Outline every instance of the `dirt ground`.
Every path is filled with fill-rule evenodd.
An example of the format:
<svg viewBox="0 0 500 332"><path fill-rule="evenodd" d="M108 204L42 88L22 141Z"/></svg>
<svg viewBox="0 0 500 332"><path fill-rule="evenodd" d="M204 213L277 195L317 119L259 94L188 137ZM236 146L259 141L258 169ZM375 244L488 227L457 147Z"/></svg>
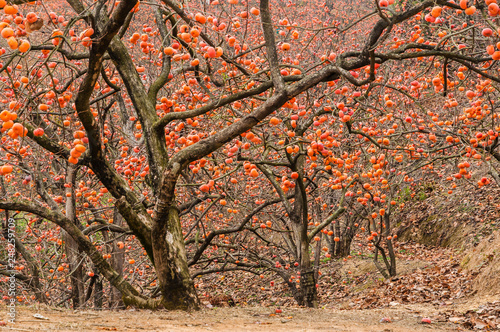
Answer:
<svg viewBox="0 0 500 332"><path fill-rule="evenodd" d="M0 329L0 331L185 331L200 331L264 331L268 332L283 331L353 331L387 332L428 331L454 331L461 330L458 325L439 319L440 311L452 308L442 309L429 305L396 305L385 309L355 310L288 308L283 308L282 314L275 314L275 307L206 308L198 312L188 313L180 312L137 310L109 311L76 311L50 308L43 306L17 307L17 317L15 324L9 323ZM6 306L1 306L0 311L0 320L6 320ZM422 317L430 317L432 324L421 324ZM35 318L36 313L48 319ZM382 319L390 319L390 322L381 322Z"/></svg>

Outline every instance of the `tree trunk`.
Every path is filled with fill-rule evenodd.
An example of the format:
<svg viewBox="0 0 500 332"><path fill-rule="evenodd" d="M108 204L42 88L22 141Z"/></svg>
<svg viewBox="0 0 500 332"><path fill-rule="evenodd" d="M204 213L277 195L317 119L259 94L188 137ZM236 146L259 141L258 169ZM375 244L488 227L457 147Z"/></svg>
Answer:
<svg viewBox="0 0 500 332"><path fill-rule="evenodd" d="M71 292L71 297L73 305L73 309L77 309L85 303L82 297L84 295L83 274L83 270L82 266L79 261L80 261L78 246L71 236L64 232L63 237L65 244L65 251L68 261L69 268L72 273L69 277L70 277L72 287Z"/></svg>
<svg viewBox="0 0 500 332"><path fill-rule="evenodd" d="M318 280L319 276L319 269L321 256L322 242L321 244L322 240L318 241L317 240L314 255L314 276L315 280ZM322 238L322 234L321 232L317 235L321 238Z"/></svg>
<svg viewBox="0 0 500 332"><path fill-rule="evenodd" d="M63 239L65 243L65 251L68 262L69 268L72 272L69 277L70 277L72 287L71 296L74 310L85 304L84 292L83 273L83 268L81 262L82 255L75 240L64 231L63 232ZM76 171L75 166L68 164L66 179L66 183L72 185L66 189L66 193L72 195L66 199L66 217L72 222L76 224L75 197L74 184L75 186Z"/></svg>
<svg viewBox="0 0 500 332"><path fill-rule="evenodd" d="M306 240L302 239L300 247L301 247L301 260L300 264L301 268L301 273L300 284L302 299L302 305L307 307L318 308L318 301L316 283L315 275L314 270L311 265L311 261L309 251L309 243L307 237L307 231L306 233L305 239Z"/></svg>
<svg viewBox="0 0 500 332"><path fill-rule="evenodd" d="M93 295L94 295L94 309L102 309L103 305L103 284L102 279L98 275L95 283Z"/></svg>
<svg viewBox="0 0 500 332"><path fill-rule="evenodd" d="M308 233L308 206L306 189L302 180L303 173L301 172L295 188L295 199L294 208L290 217L297 245L301 276L300 279L300 288L301 298L298 305L303 305L308 307L317 308L318 304L317 292L315 274L311 263L311 259L309 251L310 243ZM295 165L297 170L302 170L304 169L305 159L304 155L301 155L297 160Z"/></svg>
<svg viewBox="0 0 500 332"><path fill-rule="evenodd" d="M308 268L301 268L301 274L300 283L303 301L303 305L307 307L314 308L318 308L318 300L316 282L314 269L310 267Z"/></svg>
<svg viewBox="0 0 500 332"><path fill-rule="evenodd" d="M385 214L383 218L383 224L381 224L381 229L380 234L381 238L375 244L374 258L374 262L377 268L383 276L387 279L396 276L396 259L394 251L392 244L392 240L387 239L391 232L390 227L390 211ZM385 243L387 247L387 251L389 255L389 260L387 257L386 251L380 244L382 238L385 238ZM382 266L378 260L378 255L379 251L385 266Z"/></svg>
<svg viewBox="0 0 500 332"><path fill-rule="evenodd" d="M374 264L378 270L383 276L386 280L387 279L390 277L386 269L382 266L378 260L379 251L379 247L375 247L374 252L374 256L373 260Z"/></svg>
<svg viewBox="0 0 500 332"><path fill-rule="evenodd" d="M385 233L384 235L386 239L386 244L388 251L390 263L388 264L390 265L389 272L390 276L392 277L396 276L397 273L396 268L396 258L394 250L392 243L392 238L391 240L387 239L390 235L391 233L391 228L390 211L389 211L385 214L384 218L385 228Z"/></svg>
<svg viewBox="0 0 500 332"><path fill-rule="evenodd" d="M346 257L350 255L351 248L351 244L354 236L354 232L347 230L342 234L339 227L338 229L335 224L331 224L331 229L335 234L329 238L329 250L332 256L336 258L342 258ZM341 240L337 242L333 238L337 237Z"/></svg>
<svg viewBox="0 0 500 332"><path fill-rule="evenodd" d="M188 268L185 247L180 224L179 213L177 207L171 205L168 210L168 215L163 218L155 218L152 230L152 235L153 251L156 271L162 296L162 305L167 309L171 310L175 309L190 310L199 308L199 301Z"/></svg>
<svg viewBox="0 0 500 332"><path fill-rule="evenodd" d="M125 248L119 249L115 241L113 241L111 253L112 256L111 263L112 266L122 278L123 275L123 268L125 260ZM118 289L112 285L110 285L110 299L109 304L110 308L114 308L121 309L125 308L121 295ZM123 218L116 207L114 211L113 223L118 226L124 225Z"/></svg>
<svg viewBox="0 0 500 332"><path fill-rule="evenodd" d="M300 271L300 297L297 304L308 307L317 308L318 306L317 290L314 270L312 267L309 249L309 243L307 233L307 226L302 223L293 223L294 234L300 238L295 242L298 243Z"/></svg>

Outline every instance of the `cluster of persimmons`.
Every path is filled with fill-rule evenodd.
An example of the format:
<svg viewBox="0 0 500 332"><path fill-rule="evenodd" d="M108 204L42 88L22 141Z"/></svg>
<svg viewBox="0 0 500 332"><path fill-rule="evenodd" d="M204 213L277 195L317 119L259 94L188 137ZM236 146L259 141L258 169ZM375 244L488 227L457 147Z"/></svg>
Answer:
<svg viewBox="0 0 500 332"><path fill-rule="evenodd" d="M293 280L301 279L290 240L283 235L290 231L286 220L301 191L306 194L307 220L312 244L318 243L322 255L332 258L326 243L344 241L335 223L344 223L344 217L323 224L337 208L346 207L345 216L359 215L361 221L351 225L361 246L357 253L397 239L391 228L386 231L386 216L404 205L402 192L433 176L446 180L450 196L459 185L486 186L492 181L485 169L497 167L499 125L498 94L500 48L497 0L462 1L424 7L381 37L373 51L373 63L342 71L340 76L324 82L289 100L268 118L187 166L175 190L188 257L196 257L191 266L197 270L223 271L226 266L254 269L267 259L269 271L284 269L293 271ZM0 34L8 46L0 49L1 105L0 186L8 199L32 202L65 211L69 200L75 201L77 218L82 229L114 223L116 197L99 180L89 166L89 135L76 111L75 101L89 62L89 55L103 27L80 17L63 1L39 1L17 5L1 0ZM167 73L153 105L159 122L165 119L159 132L170 157L235 125L274 96L258 1L218 0L206 2L137 2L125 27L119 34L146 95L156 89L157 78ZM359 57L375 23L405 12L413 5L411 1L379 0L357 8L312 1L270 1L280 76L290 84L327 66L347 63L349 51ZM89 106L103 144L102 152L128 188L142 198L152 216L155 198L147 152L151 128L143 128L144 119L134 111L136 101L128 93L118 64L105 60ZM45 294L55 304L70 287L61 229L32 214L11 210L19 224L18 235L39 266ZM107 261L114 260L112 244L126 252L125 279L151 293L157 284L152 263L134 235L99 230L85 233ZM98 273L82 252L81 257L89 279ZM65 183L68 167L79 169L74 183ZM28 302L33 300L27 285L17 299ZM110 1L105 9L111 14L118 4ZM40 181L49 196L40 199ZM23 258L18 273L28 273ZM65 190L74 187L74 195Z"/></svg>

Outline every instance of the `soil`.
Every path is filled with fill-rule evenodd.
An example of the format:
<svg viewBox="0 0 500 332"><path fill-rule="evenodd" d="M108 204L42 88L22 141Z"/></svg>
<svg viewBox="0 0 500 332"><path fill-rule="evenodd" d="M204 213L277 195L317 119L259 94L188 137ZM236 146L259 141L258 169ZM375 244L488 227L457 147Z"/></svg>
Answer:
<svg viewBox="0 0 500 332"><path fill-rule="evenodd" d="M482 296L482 297L490 295L500 299L500 289L498 285L500 281L500 232L496 231L486 238L465 257L462 261L463 268L469 273L476 273L478 274L474 281L473 287L477 296Z"/></svg>
<svg viewBox="0 0 500 332"><path fill-rule="evenodd" d="M51 308L44 306L17 306L16 322L0 328L0 331L177 331L219 331L264 331L268 332L281 331L399 331L454 331L461 330L459 326L441 318L445 312L453 308L437 308L429 304L395 305L385 309L354 310L291 308L283 308L283 313L275 314L276 307L247 307L205 308L200 311L190 313L171 311L125 310L119 311L83 311ZM0 308L0 319L6 320L6 306ZM422 317L431 318L431 324L421 324ZM46 319L34 318L36 314L42 315ZM391 322L382 322L383 318Z"/></svg>

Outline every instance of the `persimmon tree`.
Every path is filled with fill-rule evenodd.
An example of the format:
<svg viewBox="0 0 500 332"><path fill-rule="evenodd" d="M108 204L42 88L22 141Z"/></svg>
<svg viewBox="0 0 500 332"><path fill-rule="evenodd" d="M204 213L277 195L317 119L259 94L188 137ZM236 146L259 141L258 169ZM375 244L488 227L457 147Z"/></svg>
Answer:
<svg viewBox="0 0 500 332"><path fill-rule="evenodd" d="M134 0L85 2L79 1L30 3L18 0L3 5L2 37L7 45L2 50L3 110L0 114L2 122L2 189L6 191L0 205L7 213L32 214L56 224L64 232L59 246L65 245L65 259L72 272L71 297L75 306L85 303L84 286L99 293L99 274L121 293L125 304L144 308L197 309L199 303L189 266L196 267L193 276L235 269L254 271L264 265L288 279L286 260L296 261L302 277L296 299L306 306L317 306L316 279L308 249L315 240L320 251L321 237L349 203L350 212L381 220L372 239L377 250L391 250L388 200L393 194L385 194L404 180L411 183L413 170L432 165L434 158L451 159L464 155L455 152L463 135L495 125L497 117L480 117L495 111L474 104L475 120L468 120L472 129L464 130L456 120L437 125L434 117L450 115L435 109L432 97L441 92L455 108L450 91L458 85L458 94L466 89L446 77L455 70L463 85L475 86L482 79L492 97L495 92L497 54L494 43L481 39L484 46L475 47L477 29L487 39L497 32L483 30L496 24L496 1L457 4L451 1L370 1L358 11L350 8L344 12L321 4L301 3L220 1L179 3L172 0L140 3ZM147 259L153 282L123 276L123 262L107 257L125 246L119 237L131 233L139 243L137 256L129 259L129 265ZM234 241L241 243L247 262L239 261L230 250L221 255L212 245L217 238L230 243L218 243L235 250ZM39 265L26 250L24 256L34 281L37 277ZM309 22L294 21L307 5L316 16ZM492 129L491 144L475 146L494 155L496 128ZM38 300L45 301L42 286L33 282ZM274 216L270 226L259 221L263 213ZM246 201L259 189L262 199ZM215 261L224 262L222 267L206 268ZM143 284L152 287L150 292L138 291ZM461 22L475 18L469 29ZM255 179L240 188L246 176ZM395 265L391 261L387 268L395 274ZM464 70L481 78L465 77ZM476 95L464 94L472 103ZM450 139L443 133L456 130ZM122 218L127 225L113 224ZM360 17L347 23L345 17ZM29 225L36 232L38 224Z"/></svg>

